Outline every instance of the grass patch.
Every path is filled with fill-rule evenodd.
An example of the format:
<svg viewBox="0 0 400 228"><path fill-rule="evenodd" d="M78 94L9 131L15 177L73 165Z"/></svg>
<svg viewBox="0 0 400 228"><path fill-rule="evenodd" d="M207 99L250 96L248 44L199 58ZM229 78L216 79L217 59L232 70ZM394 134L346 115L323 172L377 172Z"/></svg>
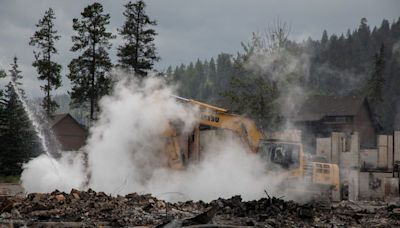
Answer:
<svg viewBox="0 0 400 228"><path fill-rule="evenodd" d="M0 183L18 183L20 180L20 176L0 176Z"/></svg>

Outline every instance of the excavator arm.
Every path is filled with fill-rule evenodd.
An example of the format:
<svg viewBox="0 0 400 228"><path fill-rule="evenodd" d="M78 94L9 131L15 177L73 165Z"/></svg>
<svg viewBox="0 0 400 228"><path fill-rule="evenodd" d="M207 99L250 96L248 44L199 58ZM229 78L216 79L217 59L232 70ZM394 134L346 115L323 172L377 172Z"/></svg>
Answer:
<svg viewBox="0 0 400 228"><path fill-rule="evenodd" d="M262 134L258 129L254 121L250 119L243 116L236 115L228 112L228 110L190 99L180 98L182 97L175 97L181 101L190 104L199 108L199 124L203 126L208 126L213 127L218 129L222 129L229 130L239 136L244 144L249 146L250 150L254 153L256 153L261 139L262 138Z"/></svg>
<svg viewBox="0 0 400 228"><path fill-rule="evenodd" d="M168 162L168 166L174 169L179 170L184 168L188 162L198 162L201 156L200 132L206 129L217 129L228 130L232 132L240 138L244 145L248 145L251 152L256 153L262 137L261 133L257 128L255 123L251 119L241 116L229 113L228 110L190 99L174 96L177 100L198 110L198 123L190 133L179 132L179 126L171 122L163 134L165 136L166 144L165 151Z"/></svg>

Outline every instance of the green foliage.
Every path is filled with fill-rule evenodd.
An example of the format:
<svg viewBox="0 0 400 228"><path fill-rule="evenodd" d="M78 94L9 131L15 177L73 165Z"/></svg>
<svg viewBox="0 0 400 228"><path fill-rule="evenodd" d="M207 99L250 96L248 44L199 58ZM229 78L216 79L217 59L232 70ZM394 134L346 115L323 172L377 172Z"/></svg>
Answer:
<svg viewBox="0 0 400 228"><path fill-rule="evenodd" d="M73 84L71 94L72 103L76 106L81 106L86 103L90 103L90 120L94 120L98 109L98 102L101 97L109 93L111 86L111 77L109 73L113 65L112 64L107 51L111 48L110 40L116 37L106 30L106 26L110 23L110 15L103 13L103 6L99 3L94 3L91 5L87 6L81 14L81 19L73 18L73 29L78 33L72 37L73 45L70 51L77 52L83 52L79 57L72 60L68 66L70 71L68 77Z"/></svg>
<svg viewBox="0 0 400 228"><path fill-rule="evenodd" d="M19 175L9 176L4 176L0 175L0 183L18 183L20 181L20 177Z"/></svg>
<svg viewBox="0 0 400 228"><path fill-rule="evenodd" d="M257 121L258 125L268 128L276 127L271 123L276 123L279 113L278 107L276 100L279 95L277 84L267 80L259 75L245 76L241 75L232 78L229 89L224 92L223 94L230 104L231 110L237 113L245 114L250 116Z"/></svg>
<svg viewBox="0 0 400 228"><path fill-rule="evenodd" d="M7 77L6 76L6 74L4 70L2 69L0 69L0 79L3 78Z"/></svg>
<svg viewBox="0 0 400 228"><path fill-rule="evenodd" d="M40 88L45 92L45 96L42 103L42 107L46 110L47 115L49 116L53 115L58 106L58 105L52 98L50 92L60 87L61 85L61 65L53 61L52 60L52 55L57 54L57 50L55 47L55 41L59 40L60 37L54 27L54 23L53 22L55 19L54 11L50 7L45 13L43 18L35 25L38 29L31 38L29 43L31 46L35 46L41 51L37 53L34 51L35 60L32 65L36 68L39 75L38 79L46 82L47 83Z"/></svg>
<svg viewBox="0 0 400 228"><path fill-rule="evenodd" d="M2 110L2 106L3 102L2 104L3 94L3 89L0 88L0 111ZM7 76L4 70L2 69L0 69L0 79L2 79L6 77Z"/></svg>
<svg viewBox="0 0 400 228"><path fill-rule="evenodd" d="M152 69L154 62L160 60L155 50L154 38L157 34L154 30L146 27L157 25L156 21L151 20L146 14L145 9L146 5L144 1L141 0L134 3L130 2L125 5L125 10L123 14L125 17L125 23L119 31L119 33L123 38L125 42L123 45L119 46L117 55L120 59L118 60L122 67L129 71L133 69L136 74L143 76L147 75L147 70Z"/></svg>
<svg viewBox="0 0 400 228"><path fill-rule="evenodd" d="M375 54L374 57L374 69L370 79L368 80L367 87L367 92L368 98L371 103L376 105L381 102L383 101L383 91L384 81L383 75L385 68L384 50L384 46L382 43L379 53Z"/></svg>
<svg viewBox="0 0 400 228"><path fill-rule="evenodd" d="M21 167L23 163L28 161L32 157L36 155L40 152L35 133L24 109L21 102L18 97L17 92L23 96L24 92L20 87L22 84L20 81L22 78L21 72L18 68L17 59L15 56L10 72L11 82L6 87L4 95L4 106L1 113L0 134L0 141L3 142L0 147L0 175L19 175L21 171Z"/></svg>
<svg viewBox="0 0 400 228"><path fill-rule="evenodd" d="M229 105L230 109L237 113L248 115L257 121L258 126L262 126L264 129L273 128L278 124L279 108L277 100L279 97L279 83L274 76L274 72L264 69L258 61L264 62L268 58L270 58L277 53L283 51L287 43L284 37L283 30L277 30L280 36L273 36L274 38L268 42L262 39L258 34L254 34L251 42L246 44L242 43L244 53L237 56L234 61L234 75L230 80L229 87L222 92ZM278 64L279 59L275 59L271 64Z"/></svg>

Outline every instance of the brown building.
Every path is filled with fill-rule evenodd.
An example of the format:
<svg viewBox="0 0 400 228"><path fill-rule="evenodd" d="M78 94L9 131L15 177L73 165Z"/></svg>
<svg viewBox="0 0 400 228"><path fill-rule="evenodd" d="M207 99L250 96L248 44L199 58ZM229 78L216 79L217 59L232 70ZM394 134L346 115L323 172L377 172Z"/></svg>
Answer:
<svg viewBox="0 0 400 228"><path fill-rule="evenodd" d="M87 135L87 131L83 125L82 125L69 114L58 114L53 116L52 120L50 124L52 130L56 136L58 141L61 145L61 149L65 151L72 150L77 150L81 148L85 143Z"/></svg>
<svg viewBox="0 0 400 228"><path fill-rule="evenodd" d="M375 121L366 98L359 96L343 96L339 97L335 96L311 96L302 104L297 113L289 118L295 125L295 126L303 131L303 139L312 147L315 143L314 139L317 137L327 137L333 132L343 132L349 135L355 131L359 132L360 138L360 143L361 147L372 147L376 146L377 134L381 129L380 125Z"/></svg>

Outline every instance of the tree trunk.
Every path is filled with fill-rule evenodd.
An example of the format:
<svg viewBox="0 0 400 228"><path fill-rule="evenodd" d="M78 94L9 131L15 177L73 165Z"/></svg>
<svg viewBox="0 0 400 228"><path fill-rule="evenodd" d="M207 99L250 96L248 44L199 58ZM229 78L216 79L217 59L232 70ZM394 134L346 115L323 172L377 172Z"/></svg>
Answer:
<svg viewBox="0 0 400 228"><path fill-rule="evenodd" d="M95 102L95 76L96 64L95 47L95 41L94 41L93 40L92 49L92 53L93 59L92 64L91 81L90 106L90 119L91 121L94 120ZM94 39L95 40L95 37Z"/></svg>

